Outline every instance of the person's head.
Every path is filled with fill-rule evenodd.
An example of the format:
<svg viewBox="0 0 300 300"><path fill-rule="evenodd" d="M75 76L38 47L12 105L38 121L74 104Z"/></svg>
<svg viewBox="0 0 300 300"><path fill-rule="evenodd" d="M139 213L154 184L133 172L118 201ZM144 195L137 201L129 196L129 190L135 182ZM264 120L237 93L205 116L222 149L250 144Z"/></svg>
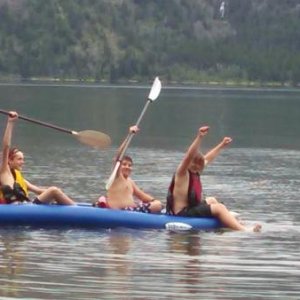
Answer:
<svg viewBox="0 0 300 300"><path fill-rule="evenodd" d="M205 164L205 159L202 153L198 152L194 157L191 163L190 162L189 170L192 172L197 173L195 172L201 173L203 171Z"/></svg>
<svg viewBox="0 0 300 300"><path fill-rule="evenodd" d="M129 156L124 156L121 162L121 170L122 174L125 178L129 177L132 171L133 161L131 157Z"/></svg>
<svg viewBox="0 0 300 300"><path fill-rule="evenodd" d="M22 170L22 168L24 164L24 157L23 152L21 152L18 148L14 147L9 150L8 161L10 168L20 170Z"/></svg>

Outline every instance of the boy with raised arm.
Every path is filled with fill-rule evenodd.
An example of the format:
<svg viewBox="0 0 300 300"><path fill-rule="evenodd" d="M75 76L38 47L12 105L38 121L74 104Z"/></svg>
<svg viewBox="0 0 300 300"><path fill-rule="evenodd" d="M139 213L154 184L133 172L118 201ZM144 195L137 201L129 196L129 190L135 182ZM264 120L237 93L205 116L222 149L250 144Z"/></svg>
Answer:
<svg viewBox="0 0 300 300"><path fill-rule="evenodd" d="M136 183L132 180L130 176L132 172L133 162L130 156L124 156L121 161L117 174L113 182L109 188L107 192L107 196L105 200L101 196L95 204L96 206L133 211L148 213L157 213L161 211L162 207L161 202L157 200L151 195L146 193L138 187ZM127 138L125 139L118 150L116 161L117 161L122 151L125 146ZM134 134L138 132L139 128L136 126L131 126L129 129L129 133ZM135 202L135 198L139 200L139 204Z"/></svg>
<svg viewBox="0 0 300 300"><path fill-rule="evenodd" d="M215 147L206 154L202 155L199 150L203 138L208 132L209 128L208 126L204 126L199 129L197 135L185 154L177 169L169 187L167 199L167 205L166 209L168 214L190 217L209 217L213 216L219 219L225 227L235 230L250 230L238 222L238 221L228 210L225 205L219 203L216 199L211 197L203 199L202 194L202 185L200 175L206 165L212 161L220 152L223 148L231 142L231 138L225 137L222 142ZM261 227L260 225L255 225L251 230L256 231L260 231Z"/></svg>

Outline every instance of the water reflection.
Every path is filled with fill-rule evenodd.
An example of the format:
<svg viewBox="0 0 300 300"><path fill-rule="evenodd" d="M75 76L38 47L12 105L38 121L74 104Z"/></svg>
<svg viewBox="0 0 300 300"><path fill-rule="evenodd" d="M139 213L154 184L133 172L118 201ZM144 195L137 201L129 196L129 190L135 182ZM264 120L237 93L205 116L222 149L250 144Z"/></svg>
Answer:
<svg viewBox="0 0 300 300"><path fill-rule="evenodd" d="M196 256L200 255L200 235L196 233L194 234L182 232L174 232L170 231L172 232L168 232L169 236L169 249L171 253L176 253L185 254L191 256Z"/></svg>
<svg viewBox="0 0 300 300"><path fill-rule="evenodd" d="M19 297L20 286L22 285L21 280L22 275L24 270L24 265L26 261L23 256L21 248L23 247L23 245L27 238L26 234L21 231L11 230L9 229L4 232L0 231L0 277L1 281L0 290L0 296L5 297Z"/></svg>
<svg viewBox="0 0 300 300"><path fill-rule="evenodd" d="M170 253L173 253L177 255L182 255L186 258L182 260L178 260L178 264L172 275L174 280L173 284L175 289L178 286L184 286L184 292L188 294L194 294L198 292L199 287L201 283L202 276L201 263L200 257L201 253L201 239L199 234L169 232L168 244Z"/></svg>
<svg viewBox="0 0 300 300"><path fill-rule="evenodd" d="M113 272L113 270L120 276L126 276L130 275L130 268L128 259L126 255L129 251L131 247L132 239L132 237L128 235L116 234L111 234L108 238L109 247L108 251L111 253L114 258L115 256L115 263L112 269Z"/></svg>

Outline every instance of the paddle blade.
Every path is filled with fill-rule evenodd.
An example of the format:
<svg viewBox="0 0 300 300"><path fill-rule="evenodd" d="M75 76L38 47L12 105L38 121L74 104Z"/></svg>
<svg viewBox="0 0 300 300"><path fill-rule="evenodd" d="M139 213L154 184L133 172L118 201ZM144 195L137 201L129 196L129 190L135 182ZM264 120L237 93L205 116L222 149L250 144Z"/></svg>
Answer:
<svg viewBox="0 0 300 300"><path fill-rule="evenodd" d="M85 131L75 132L73 130L72 134L74 134L79 141L84 144L100 149L104 149L110 146L111 142L111 140L109 136L101 132L96 131L92 130L83 130Z"/></svg>
<svg viewBox="0 0 300 300"><path fill-rule="evenodd" d="M161 90L161 82L158 77L156 77L153 83L149 94L148 99L152 101L155 101L159 95Z"/></svg>
<svg viewBox="0 0 300 300"><path fill-rule="evenodd" d="M107 182L105 187L107 191L110 188L115 179L117 175L118 170L120 166L120 161L117 161L115 165L114 169Z"/></svg>

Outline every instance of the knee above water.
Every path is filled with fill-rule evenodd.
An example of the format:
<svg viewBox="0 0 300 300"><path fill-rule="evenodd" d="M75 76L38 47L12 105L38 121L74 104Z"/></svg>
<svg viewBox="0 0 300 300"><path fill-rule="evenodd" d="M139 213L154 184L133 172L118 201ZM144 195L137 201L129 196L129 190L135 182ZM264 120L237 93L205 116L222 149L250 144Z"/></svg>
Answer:
<svg viewBox="0 0 300 300"><path fill-rule="evenodd" d="M213 203L215 204L211 204L212 212L215 213L221 213L226 210L226 207L221 203Z"/></svg>
<svg viewBox="0 0 300 300"><path fill-rule="evenodd" d="M52 186L47 189L52 193L56 193L56 194L61 192L61 191L58 187L54 186Z"/></svg>
<svg viewBox="0 0 300 300"><path fill-rule="evenodd" d="M207 203L212 204L218 203L217 199L214 197L207 197L206 199Z"/></svg>
<svg viewBox="0 0 300 300"><path fill-rule="evenodd" d="M151 204L152 210L155 211L159 212L161 211L163 207L160 201L156 200L154 200Z"/></svg>

